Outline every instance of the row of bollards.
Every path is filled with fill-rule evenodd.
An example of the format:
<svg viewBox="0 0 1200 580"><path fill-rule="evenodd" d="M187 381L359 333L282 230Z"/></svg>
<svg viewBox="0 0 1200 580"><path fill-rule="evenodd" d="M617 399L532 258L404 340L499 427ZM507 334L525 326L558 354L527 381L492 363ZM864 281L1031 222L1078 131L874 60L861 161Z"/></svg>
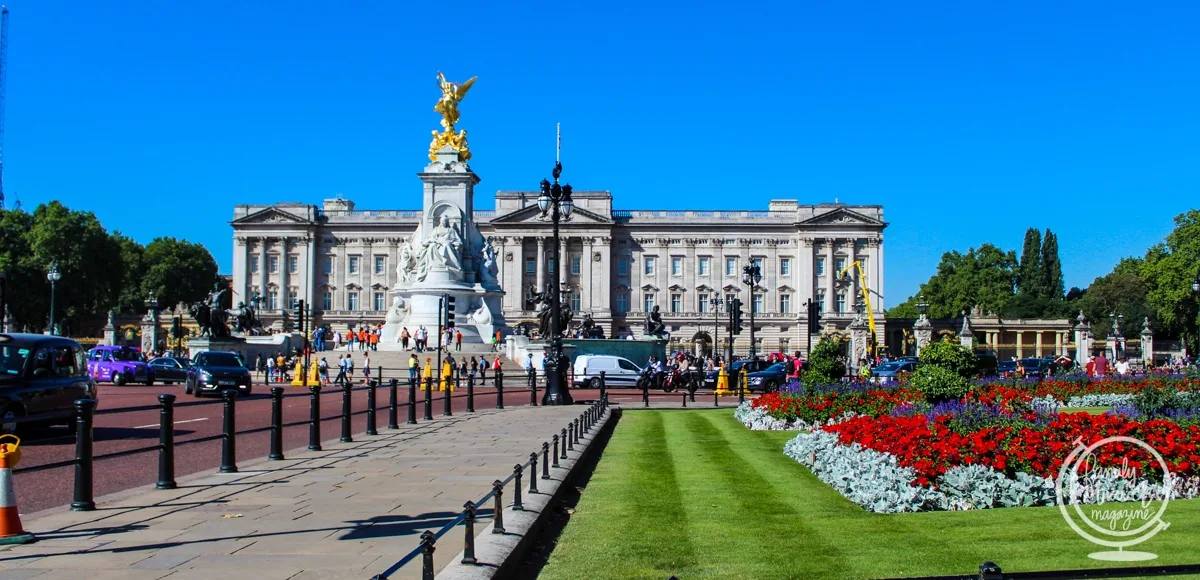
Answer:
<svg viewBox="0 0 1200 580"><path fill-rule="evenodd" d="M505 534L503 513L505 488L509 482L513 482L511 507L515 512L524 510L522 495L523 481L528 472L528 494L541 494L537 486L539 457L537 452L532 452L527 462L514 466L512 475L504 480L495 480L492 484L492 491L478 502L469 501L464 504L462 515L437 532L426 530L420 536L420 544L417 551L422 557L422 578L433 580L435 567L433 556L438 538L462 520L465 530L463 556L460 562L465 565L479 565L475 552L475 526L479 505L491 499L493 503L493 534ZM541 479L550 480L550 467L560 467L560 459L567 459L567 451L582 443L582 439L590 433L603 418L608 407L607 398L603 395L579 416L541 445ZM379 575L374 576L372 580L384 580L410 560L406 558L401 560Z"/></svg>
<svg viewBox="0 0 1200 580"><path fill-rule="evenodd" d="M74 511L90 511L95 509L94 494L94 451L93 428L97 401L93 399L80 399L74 402L75 412L73 422L76 433L75 471L73 497L69 508ZM161 393L158 397L160 413L159 442L156 446L124 452L120 454L158 450L158 479L155 485L157 489L176 489L175 477L174 407L177 396ZM223 393L222 433L212 437L221 439L220 473L237 473L236 391L226 389ZM268 460L283 460L283 407L284 387L271 387L271 416ZM308 450L321 451L321 385L309 386L310 404ZM342 391L340 442L352 442L352 384L347 382L338 386ZM367 382L366 435L378 435L376 406L378 379ZM388 429L398 429L398 380L393 378L388 381ZM409 382L408 413L407 424L416 424L417 380L413 377ZM425 379L424 419L432 420L432 381ZM498 409L503 409L503 371L497 370L494 375ZM468 377L467 381L467 412L474 412L474 377ZM444 416L452 415L451 392L445 394ZM460 375L450 379L461 388L464 377Z"/></svg>

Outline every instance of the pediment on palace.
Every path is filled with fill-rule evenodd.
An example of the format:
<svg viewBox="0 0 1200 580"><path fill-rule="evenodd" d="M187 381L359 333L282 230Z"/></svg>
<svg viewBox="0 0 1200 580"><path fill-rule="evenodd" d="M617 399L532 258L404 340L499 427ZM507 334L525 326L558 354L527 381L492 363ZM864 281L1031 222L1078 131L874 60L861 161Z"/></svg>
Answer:
<svg viewBox="0 0 1200 580"><path fill-rule="evenodd" d="M233 226L272 224L289 225L293 224L300 225L313 225L313 222L303 217L293 214L275 206L272 206L237 219L231 222Z"/></svg>
<svg viewBox="0 0 1200 580"><path fill-rule="evenodd" d="M735 293L740 292L740 287L730 284L728 284L722 288L726 292L730 292Z"/></svg>
<svg viewBox="0 0 1200 580"><path fill-rule="evenodd" d="M489 223L496 224L539 223L551 224L549 218L542 218L540 209L536 205L532 205L494 218ZM591 211L576 206L573 210L568 223L583 223L612 224L612 220Z"/></svg>
<svg viewBox="0 0 1200 580"><path fill-rule="evenodd" d="M886 226L886 223L874 218L867 216L844 207L838 207L807 219L800 222L800 225L853 225Z"/></svg>

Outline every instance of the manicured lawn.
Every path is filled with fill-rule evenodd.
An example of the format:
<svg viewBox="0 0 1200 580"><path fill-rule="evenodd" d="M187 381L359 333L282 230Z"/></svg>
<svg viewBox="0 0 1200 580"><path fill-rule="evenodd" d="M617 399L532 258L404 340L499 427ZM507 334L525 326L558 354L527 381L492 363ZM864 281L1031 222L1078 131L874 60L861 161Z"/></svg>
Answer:
<svg viewBox="0 0 1200 580"><path fill-rule="evenodd" d="M1074 535L1055 507L886 515L872 514L849 502L780 451L792 433L749 431L733 419L730 410L626 411L580 501L540 577L568 579L692 578L852 578L973 573L984 560L995 560L1006 572L1107 566L1086 556L1101 549ZM1172 527L1136 548L1161 555L1153 564L1200 563L1200 500L1172 502L1164 518Z"/></svg>

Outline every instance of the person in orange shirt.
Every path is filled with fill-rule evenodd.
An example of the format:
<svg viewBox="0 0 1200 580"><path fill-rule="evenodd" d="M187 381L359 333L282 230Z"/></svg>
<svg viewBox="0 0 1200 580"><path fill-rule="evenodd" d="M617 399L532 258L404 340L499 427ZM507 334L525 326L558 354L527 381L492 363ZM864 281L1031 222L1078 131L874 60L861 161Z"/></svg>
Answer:
<svg viewBox="0 0 1200 580"><path fill-rule="evenodd" d="M361 328L358 332L358 339L360 350L365 352L367 349L367 343L368 339L367 334L365 328Z"/></svg>
<svg viewBox="0 0 1200 580"><path fill-rule="evenodd" d="M379 332L376 330L371 333L369 343L370 343L370 347L372 351L377 351L377 346L379 338Z"/></svg>

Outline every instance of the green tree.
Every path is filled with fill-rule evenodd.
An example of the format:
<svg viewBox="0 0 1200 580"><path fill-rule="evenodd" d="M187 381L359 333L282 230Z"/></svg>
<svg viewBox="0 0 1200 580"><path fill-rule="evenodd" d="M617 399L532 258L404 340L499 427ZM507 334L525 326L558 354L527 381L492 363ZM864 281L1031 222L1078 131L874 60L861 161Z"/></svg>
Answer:
<svg viewBox="0 0 1200 580"><path fill-rule="evenodd" d="M1197 335L1197 326L1200 322L1200 298L1191 289L1192 283L1200 273L1200 210L1193 209L1174 217L1175 227L1163 242L1152 247L1148 250L1139 270L1140 276L1147 286L1146 298L1157 323L1162 326L1155 331L1164 331L1170 335L1186 337L1192 345L1193 353L1200 349L1200 339Z"/></svg>
<svg viewBox="0 0 1200 580"><path fill-rule="evenodd" d="M972 351L958 343L946 340L932 342L921 349L919 357L922 366L935 366L945 369L965 378L973 377L976 373L977 367L976 357Z"/></svg>
<svg viewBox="0 0 1200 580"><path fill-rule="evenodd" d="M846 365L844 359L844 353L846 349L846 342L840 338L828 337L823 337L811 351L801 382L807 387L838 382L846 375Z"/></svg>
<svg viewBox="0 0 1200 580"><path fill-rule="evenodd" d="M965 253L954 251L944 253L935 274L922 285L918 294L924 295L929 306L929 316L936 318L953 318L977 305L986 311L1000 312L1014 293L1014 284L1017 262L1015 253L1004 251L991 244L983 244L978 249L972 248ZM888 311L888 317L898 317L903 314L915 315L918 296L914 296Z"/></svg>
<svg viewBox="0 0 1200 580"><path fill-rule="evenodd" d="M113 232L110 240L116 247L119 253L122 266L121 281L116 308L122 312L135 312L143 309L146 295L141 288L145 270L143 257L144 249L140 244L119 232Z"/></svg>
<svg viewBox="0 0 1200 580"><path fill-rule="evenodd" d="M1132 337L1137 335L1146 316L1152 316L1152 310L1147 300L1148 286L1140 277L1143 261L1137 258L1125 258L1120 261L1109 274L1096 278L1076 304L1088 318L1095 336L1103 338L1111 331L1110 314L1119 314L1123 316L1122 330L1125 337Z"/></svg>
<svg viewBox="0 0 1200 580"><path fill-rule="evenodd" d="M31 252L27 238L33 219L29 213L19 210L0 211L0 269L6 276L6 299L15 330L42 330L46 323L44 317L48 310L49 299L48 286L45 276L45 270L37 266Z"/></svg>
<svg viewBox="0 0 1200 580"><path fill-rule="evenodd" d="M203 245L169 237L159 237L145 247L143 258L145 269L140 288L142 299L152 291L164 307L171 307L180 302L187 303L203 299L218 280L218 267L210 252Z"/></svg>
<svg viewBox="0 0 1200 580"><path fill-rule="evenodd" d="M39 205L35 210L27 238L35 265L44 271L52 263L56 263L62 276L56 287L55 298L56 308L55 321L63 321L64 329L69 332L72 328L72 322L83 316L105 312L117 304L120 292L121 277L113 274L121 271L120 251L92 212L72 211L57 201Z"/></svg>
<svg viewBox="0 0 1200 580"><path fill-rule="evenodd" d="M1035 228L1029 228L1025 234L1023 248L1017 274L1017 285L1019 293L1035 297L1042 297L1046 294L1043 287L1044 273L1041 260L1042 252L1041 233Z"/></svg>
<svg viewBox="0 0 1200 580"><path fill-rule="evenodd" d="M1041 255L1041 262L1043 274L1042 289L1045 297L1052 301L1057 301L1063 299L1064 289L1064 282L1056 234L1047 228L1042 242Z"/></svg>

